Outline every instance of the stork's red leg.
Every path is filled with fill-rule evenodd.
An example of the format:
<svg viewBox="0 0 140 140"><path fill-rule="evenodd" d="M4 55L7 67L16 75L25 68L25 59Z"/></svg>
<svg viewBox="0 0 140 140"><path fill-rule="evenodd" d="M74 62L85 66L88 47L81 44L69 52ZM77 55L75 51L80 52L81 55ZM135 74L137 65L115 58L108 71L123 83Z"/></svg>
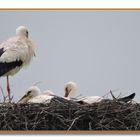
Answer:
<svg viewBox="0 0 140 140"><path fill-rule="evenodd" d="M10 86L9 81L9 77L7 75L7 90L9 102L11 101L10 94Z"/></svg>

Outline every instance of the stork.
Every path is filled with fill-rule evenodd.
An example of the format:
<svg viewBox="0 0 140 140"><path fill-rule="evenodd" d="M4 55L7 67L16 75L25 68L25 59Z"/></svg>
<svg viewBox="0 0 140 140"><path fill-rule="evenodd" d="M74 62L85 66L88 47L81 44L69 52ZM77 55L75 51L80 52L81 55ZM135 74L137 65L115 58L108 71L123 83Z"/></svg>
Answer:
<svg viewBox="0 0 140 140"><path fill-rule="evenodd" d="M23 104L28 103L49 103L50 102L53 97L54 99L53 92L49 90L46 90L42 92L41 91L37 86L32 86L28 88L25 94L17 103L25 103Z"/></svg>
<svg viewBox="0 0 140 140"><path fill-rule="evenodd" d="M70 100L76 93L77 86L75 82L71 81L70 81L66 83L64 87L64 98Z"/></svg>
<svg viewBox="0 0 140 140"><path fill-rule="evenodd" d="M16 36L12 37L0 44L0 77L5 76L6 76L7 80L7 90L9 102L11 101L10 93L10 89L9 76L11 76L17 73L22 67L27 66L30 62L33 56L35 56L35 53L33 45L31 40L28 38L29 34L27 28L24 26L18 26L16 30Z"/></svg>
<svg viewBox="0 0 140 140"><path fill-rule="evenodd" d="M79 99L72 98L76 93L77 86L75 82L69 81L71 82L67 82L64 87L65 95L64 93L64 98L65 98L69 100L73 100L80 103L85 103L90 104L102 101L103 99L103 97L97 96L86 96Z"/></svg>

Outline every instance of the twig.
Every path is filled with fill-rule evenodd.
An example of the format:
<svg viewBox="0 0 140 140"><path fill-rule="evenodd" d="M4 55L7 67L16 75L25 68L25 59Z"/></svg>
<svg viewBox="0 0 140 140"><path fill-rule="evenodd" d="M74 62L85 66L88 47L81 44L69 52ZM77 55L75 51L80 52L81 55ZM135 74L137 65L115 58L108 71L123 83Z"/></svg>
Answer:
<svg viewBox="0 0 140 140"><path fill-rule="evenodd" d="M78 120L80 117L81 116L77 117L73 120L71 124L67 130L70 130L74 124L76 120Z"/></svg>
<svg viewBox="0 0 140 140"><path fill-rule="evenodd" d="M0 85L0 89L3 97L3 102L5 103L7 96L4 95L4 92L2 87Z"/></svg>
<svg viewBox="0 0 140 140"><path fill-rule="evenodd" d="M117 100L113 94L111 90L110 89L110 93L113 98L113 100L117 101L115 100Z"/></svg>
<svg viewBox="0 0 140 140"><path fill-rule="evenodd" d="M103 98L109 94L110 94L110 92L109 90L109 92L105 94L102 96ZM115 90L110 90L113 92L115 92L119 90L120 89L113 89Z"/></svg>
<svg viewBox="0 0 140 140"><path fill-rule="evenodd" d="M89 122L89 130L92 130L91 124L93 123Z"/></svg>

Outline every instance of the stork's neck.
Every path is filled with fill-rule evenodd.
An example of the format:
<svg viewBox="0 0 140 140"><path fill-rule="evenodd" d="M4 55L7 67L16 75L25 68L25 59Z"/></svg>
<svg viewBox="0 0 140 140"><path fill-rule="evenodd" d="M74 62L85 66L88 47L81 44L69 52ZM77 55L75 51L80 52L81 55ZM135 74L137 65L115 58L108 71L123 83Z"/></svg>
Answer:
<svg viewBox="0 0 140 140"><path fill-rule="evenodd" d="M76 90L75 92L75 89L72 89L69 93L68 98L72 98L75 94Z"/></svg>

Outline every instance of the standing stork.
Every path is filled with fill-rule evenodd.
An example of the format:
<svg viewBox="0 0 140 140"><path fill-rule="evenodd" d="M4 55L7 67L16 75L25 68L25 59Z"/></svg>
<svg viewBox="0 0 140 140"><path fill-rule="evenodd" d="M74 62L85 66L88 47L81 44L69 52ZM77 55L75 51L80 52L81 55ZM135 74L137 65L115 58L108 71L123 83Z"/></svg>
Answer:
<svg viewBox="0 0 140 140"><path fill-rule="evenodd" d="M11 101L10 92L9 76L11 76L17 73L23 66L27 66L30 62L32 58L35 54L33 45L31 41L28 37L28 31L26 27L24 26L19 26L16 30L16 36L14 37L12 37L0 44L0 77L2 76L6 76L7 80L7 90L9 102Z"/></svg>

